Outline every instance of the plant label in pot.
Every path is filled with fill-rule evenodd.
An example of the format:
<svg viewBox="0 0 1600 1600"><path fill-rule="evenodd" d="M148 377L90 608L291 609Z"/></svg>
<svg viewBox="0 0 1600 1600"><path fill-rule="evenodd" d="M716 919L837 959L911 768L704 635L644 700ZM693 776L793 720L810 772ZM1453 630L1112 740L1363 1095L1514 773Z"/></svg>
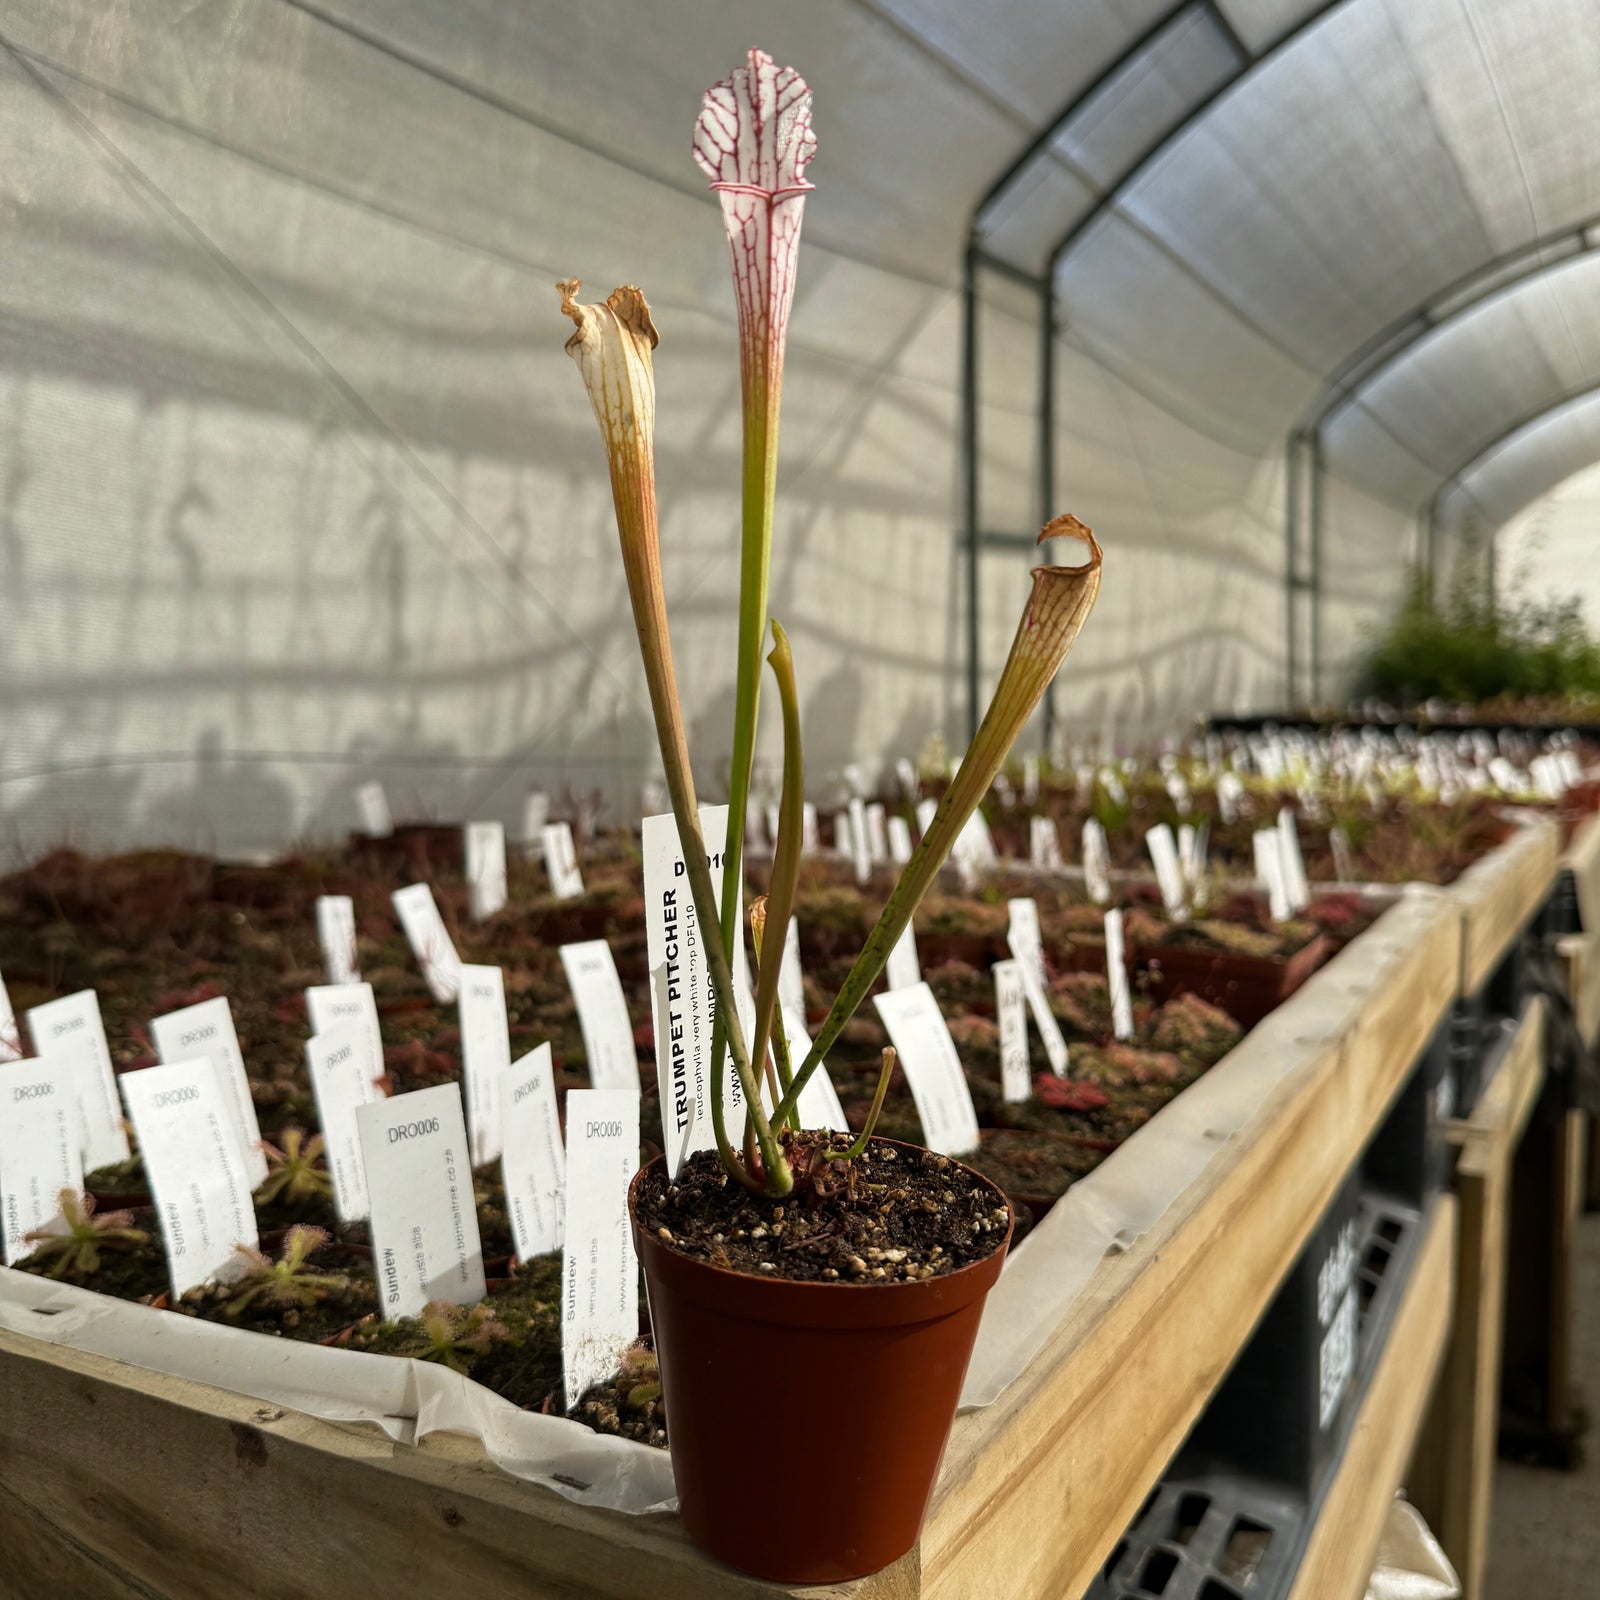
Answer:
<svg viewBox="0 0 1600 1600"><path fill-rule="evenodd" d="M622 1089L638 1092L640 1080L633 1031L624 994L611 949L603 939L562 945L558 952L578 1012L591 1084L597 1089Z"/></svg>
<svg viewBox="0 0 1600 1600"><path fill-rule="evenodd" d="M215 1069L244 1168L253 1190L267 1177L267 1162L260 1148L261 1136L242 1052L227 999L220 996L153 1019L149 1028L163 1064L207 1057Z"/></svg>
<svg viewBox="0 0 1600 1600"><path fill-rule="evenodd" d="M390 1321L417 1314L432 1300L471 1305L485 1296L486 1288L466 1129L458 1084L447 1083L358 1107L356 1114L370 1203L374 1268L383 1318Z"/></svg>
<svg viewBox="0 0 1600 1600"><path fill-rule="evenodd" d="M27 1010L28 1028L38 1056L54 1058L60 1070L71 1079L81 1114L84 1167L89 1171L127 1161L131 1152L122 1121L117 1085L97 998L93 990L85 990Z"/></svg>
<svg viewBox="0 0 1600 1600"><path fill-rule="evenodd" d="M433 998L440 1004L452 1003L459 993L461 960L439 912L430 886L425 883L415 883L392 893L391 899L413 953Z"/></svg>
<svg viewBox="0 0 1600 1600"><path fill-rule="evenodd" d="M0 1066L0 1216L4 1264L9 1266L31 1254L34 1246L24 1238L57 1215L62 1190L81 1191L83 1170L79 1153L78 1114L69 1080L57 1076L46 1058L36 1058Z"/></svg>
<svg viewBox="0 0 1600 1600"><path fill-rule="evenodd" d="M236 1247L258 1244L251 1184L236 1145L228 1105L211 1059L203 1057L123 1074L120 1083L161 1224L174 1297L224 1274L234 1262Z"/></svg>
<svg viewBox="0 0 1600 1600"><path fill-rule="evenodd" d="M627 1196L639 1162L639 1096L628 1091L574 1090L567 1100L566 1199L562 1305L563 1370L568 1408L575 1407L590 1388L614 1376L623 1353L638 1337L637 1279L638 1261L628 1223Z"/></svg>
<svg viewBox="0 0 1600 1600"><path fill-rule="evenodd" d="M369 1212L364 1166L356 1118L356 1108L381 1098L370 1063L369 1042L361 1022L353 1022L313 1036L306 1044L307 1065L324 1140L337 1214L343 1223L365 1218Z"/></svg>
<svg viewBox="0 0 1600 1600"><path fill-rule="evenodd" d="M318 896L316 903L316 925L328 983L335 986L360 981L360 974L357 953L357 936L353 900L347 896Z"/></svg>

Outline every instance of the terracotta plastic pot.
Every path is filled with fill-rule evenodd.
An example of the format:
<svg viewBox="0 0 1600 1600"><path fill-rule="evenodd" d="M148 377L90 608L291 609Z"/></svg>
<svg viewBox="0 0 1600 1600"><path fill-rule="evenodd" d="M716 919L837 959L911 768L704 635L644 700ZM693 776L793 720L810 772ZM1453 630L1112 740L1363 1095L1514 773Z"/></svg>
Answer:
<svg viewBox="0 0 1600 1600"><path fill-rule="evenodd" d="M893 1284L795 1283L720 1269L674 1253L633 1218L633 1232L647 1284L682 1520L691 1538L712 1556L756 1576L788 1584L822 1584L862 1577L899 1559L918 1537L955 1411L987 1293L999 1276L1011 1232L990 1257L943 1277ZM639 1172L629 1193L631 1217L639 1188L656 1163ZM993 1193L996 1209L1007 1203L999 1188L972 1174Z"/></svg>

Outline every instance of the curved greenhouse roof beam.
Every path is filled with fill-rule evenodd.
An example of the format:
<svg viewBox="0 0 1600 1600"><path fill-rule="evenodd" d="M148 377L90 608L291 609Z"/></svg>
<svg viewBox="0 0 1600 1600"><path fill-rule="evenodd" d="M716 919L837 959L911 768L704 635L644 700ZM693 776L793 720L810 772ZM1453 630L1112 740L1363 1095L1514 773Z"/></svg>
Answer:
<svg viewBox="0 0 1600 1600"><path fill-rule="evenodd" d="M1105 187L1093 205L1054 241L1049 250L1045 278L1053 287L1061 261L1106 212L1110 211L1169 148L1238 86L1285 53L1331 16L1351 4L1354 0L1324 0L1265 49L1254 55L1246 50L1217 4L1207 0L1198 0L1180 11L1201 10L1236 43L1242 57L1237 72L1223 80L1125 166L1113 183Z"/></svg>
<svg viewBox="0 0 1600 1600"><path fill-rule="evenodd" d="M1600 248L1600 217L1600 213L1574 225L1567 225L1520 246L1456 278L1395 319L1357 349L1326 379L1315 409L1294 431L1318 431L1348 405L1359 403L1360 393L1425 342L1466 316L1515 292L1542 276Z"/></svg>
<svg viewBox="0 0 1600 1600"><path fill-rule="evenodd" d="M1545 430L1573 413L1600 403L1600 380L1596 380L1531 414L1522 417L1466 457L1440 483L1424 507L1423 512L1425 527L1436 528L1440 509L1449 495L1458 490L1471 494L1464 481L1471 475L1482 471L1496 458L1529 445ZM1553 470L1554 475L1526 496L1522 503L1526 504L1585 465L1600 459L1600 425L1583 460L1575 460L1571 466Z"/></svg>

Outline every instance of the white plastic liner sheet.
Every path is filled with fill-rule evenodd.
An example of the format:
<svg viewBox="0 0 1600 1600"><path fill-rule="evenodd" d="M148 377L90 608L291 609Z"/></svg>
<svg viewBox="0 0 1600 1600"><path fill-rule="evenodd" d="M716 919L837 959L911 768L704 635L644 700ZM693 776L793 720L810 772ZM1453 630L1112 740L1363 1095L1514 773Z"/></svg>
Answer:
<svg viewBox="0 0 1600 1600"><path fill-rule="evenodd" d="M635 1442L599 1435L572 1421L521 1410L484 1388L436 1364L280 1340L169 1313L0 1268L0 1328L238 1393L335 1422L371 1422L403 1444L443 1431L476 1435L489 1458L511 1475L549 1487L570 1500L634 1514L674 1509L674 1486L669 1455ZM962 1399L964 1410L989 1405L1018 1377L1062 1322L1109 1250L1128 1248L1162 1217L1230 1139L1247 1126L1285 1081L1314 1064L1319 1052L1306 1046L1337 1041L1350 1030L1364 1002L1411 946L1421 925L1439 914L1440 892L1410 889L1382 920L1251 1033L1225 1060L1158 1114L1090 1176L1076 1184L1015 1253L989 1299Z"/></svg>

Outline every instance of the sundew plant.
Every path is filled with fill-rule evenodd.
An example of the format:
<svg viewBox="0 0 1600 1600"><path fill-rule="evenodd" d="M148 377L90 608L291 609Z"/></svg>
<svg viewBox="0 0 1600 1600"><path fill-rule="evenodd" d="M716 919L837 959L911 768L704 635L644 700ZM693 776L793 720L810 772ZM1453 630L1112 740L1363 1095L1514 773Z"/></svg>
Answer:
<svg viewBox="0 0 1600 1600"><path fill-rule="evenodd" d="M798 1095L865 997L1073 643L1098 594L1102 554L1090 530L1072 516L1058 517L1041 532L1040 542L1071 537L1087 548L1083 566L1039 566L995 693L975 737L802 1062L791 1061L777 1003L780 948L763 960L763 931L770 925L780 947L794 903L801 847L804 786L798 695L789 639L768 608L782 376L809 164L816 151L809 88L797 73L753 49L745 65L707 92L694 132L693 153L719 198L731 249L739 334L743 412L741 571L734 727L722 893L718 902L701 829L664 601L654 467L654 353L659 336L639 288L619 287L601 304L581 304L577 279L559 284L562 310L577 326L565 348L579 366L604 438L625 573L670 797L699 926L721 934L706 941L708 973L716 1000L709 1095L719 1157L728 1174L751 1191L781 1197L794 1189L796 1169L812 1174L863 1149L873 1121L853 1145L835 1152L828 1135L803 1133L796 1112ZM781 802L768 894L749 909L757 966L753 1027L747 1039L734 1000L733 974L746 807L750 791L763 652L773 676L783 725ZM723 1074L730 1059L749 1111L743 1148L737 1150L724 1123ZM881 1103L893 1055L887 1051L875 1106Z"/></svg>

